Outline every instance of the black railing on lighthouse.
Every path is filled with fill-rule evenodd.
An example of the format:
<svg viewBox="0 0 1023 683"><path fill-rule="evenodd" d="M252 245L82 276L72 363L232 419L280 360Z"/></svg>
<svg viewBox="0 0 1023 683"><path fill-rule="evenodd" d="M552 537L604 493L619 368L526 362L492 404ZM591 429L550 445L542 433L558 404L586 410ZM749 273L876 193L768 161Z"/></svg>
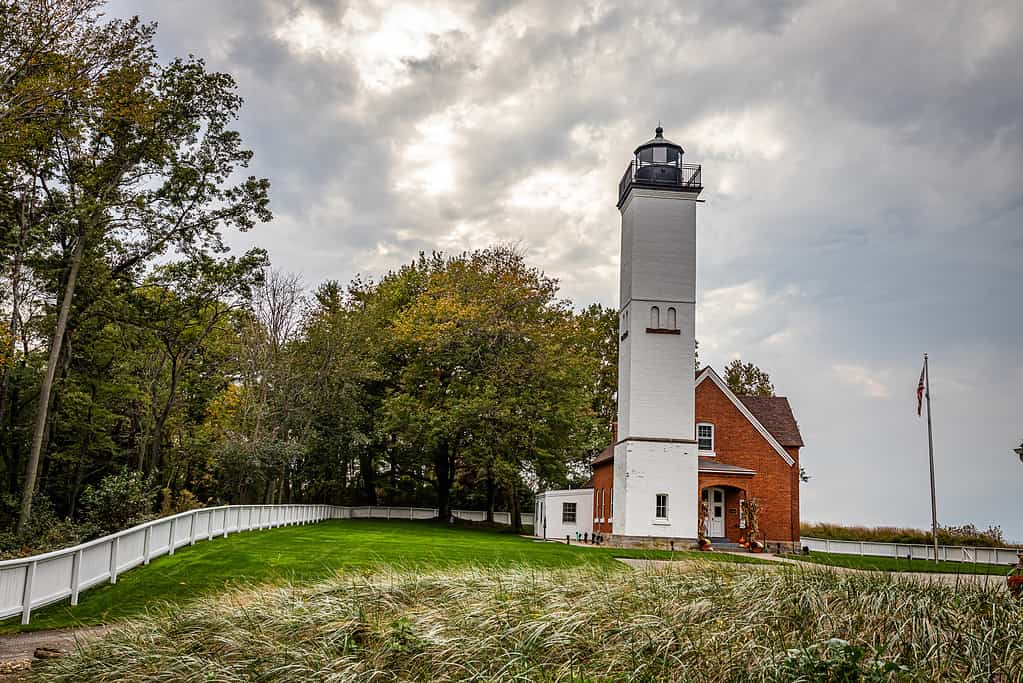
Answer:
<svg viewBox="0 0 1023 683"><path fill-rule="evenodd" d="M623 201L629 189L632 185L652 188L678 190L701 190L702 186L701 166L685 164L663 164L638 162L634 160L629 164L619 184L619 205Z"/></svg>

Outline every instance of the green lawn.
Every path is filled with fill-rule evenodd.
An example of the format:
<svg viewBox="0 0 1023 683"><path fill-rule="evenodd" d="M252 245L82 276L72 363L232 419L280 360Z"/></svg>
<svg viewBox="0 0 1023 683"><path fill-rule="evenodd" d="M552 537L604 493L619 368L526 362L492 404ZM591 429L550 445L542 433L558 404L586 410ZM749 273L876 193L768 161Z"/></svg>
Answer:
<svg viewBox="0 0 1023 683"><path fill-rule="evenodd" d="M307 582L326 578L338 572L365 572L381 567L418 568L446 568L464 566L523 565L537 567L585 566L615 570L624 567L612 558L699 559L732 562L757 562L755 558L713 553L630 550L538 542L500 531L461 528L430 522L347 520L242 533L180 549L174 555L157 558L147 567L140 567L119 576L117 584L98 586L81 594L79 606L71 608L66 601L35 610L28 626L22 628L15 617L0 623L0 633L112 622L140 614L149 606L161 603L180 603L242 583Z"/></svg>
<svg viewBox="0 0 1023 683"><path fill-rule="evenodd" d="M826 565L856 569L898 572L919 572L961 574L982 574L1007 575L1011 568L1010 565L999 565L964 563L957 562L913 560L818 552L814 551L807 555L789 555L792 559Z"/></svg>

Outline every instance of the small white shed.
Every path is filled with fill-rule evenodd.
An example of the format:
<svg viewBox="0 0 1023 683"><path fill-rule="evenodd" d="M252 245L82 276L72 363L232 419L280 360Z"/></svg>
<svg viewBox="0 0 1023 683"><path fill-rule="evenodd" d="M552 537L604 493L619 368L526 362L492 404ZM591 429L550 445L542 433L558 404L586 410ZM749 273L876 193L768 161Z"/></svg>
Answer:
<svg viewBox="0 0 1023 683"><path fill-rule="evenodd" d="M593 525L593 488L547 491L536 494L534 535L542 538L563 539L568 536L575 540L576 533L592 533Z"/></svg>

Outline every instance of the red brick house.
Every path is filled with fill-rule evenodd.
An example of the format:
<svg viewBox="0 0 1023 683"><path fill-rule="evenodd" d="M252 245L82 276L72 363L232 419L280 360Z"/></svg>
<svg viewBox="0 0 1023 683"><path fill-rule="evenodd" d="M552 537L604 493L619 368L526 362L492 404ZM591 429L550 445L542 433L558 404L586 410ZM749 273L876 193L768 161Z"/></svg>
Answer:
<svg viewBox="0 0 1023 683"><path fill-rule="evenodd" d="M799 540L799 485L800 481L799 450L804 444L787 398L736 396L713 368L707 367L697 374L695 393L696 434L699 454L698 477L701 498L707 505L706 529L710 539L737 541L744 535L745 522L740 512L740 501L751 497L760 501L760 528L767 543L797 544ZM613 444L593 460L593 531L612 534L614 450Z"/></svg>

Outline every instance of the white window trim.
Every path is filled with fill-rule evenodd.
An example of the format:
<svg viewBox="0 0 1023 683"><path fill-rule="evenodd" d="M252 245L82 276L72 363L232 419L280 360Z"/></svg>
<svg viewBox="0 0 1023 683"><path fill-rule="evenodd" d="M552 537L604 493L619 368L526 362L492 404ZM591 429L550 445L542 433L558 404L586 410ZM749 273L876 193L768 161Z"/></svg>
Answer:
<svg viewBox="0 0 1023 683"><path fill-rule="evenodd" d="M655 511L654 524L670 524L670 499L668 493L655 493ZM665 516L661 517L657 515L657 500L660 496L664 496L665 500Z"/></svg>
<svg viewBox="0 0 1023 683"><path fill-rule="evenodd" d="M716 437L714 423L700 422L696 426L696 433L698 449L698 454L705 457L716 457L715 440ZM699 430L701 426L706 426L711 428L711 448L708 450L699 449Z"/></svg>
<svg viewBox="0 0 1023 683"><path fill-rule="evenodd" d="M576 501L563 501L562 505L561 522L563 526L568 525L576 526L578 523L578 506ZM565 505L573 505L573 513L574 519L570 521L565 519Z"/></svg>

